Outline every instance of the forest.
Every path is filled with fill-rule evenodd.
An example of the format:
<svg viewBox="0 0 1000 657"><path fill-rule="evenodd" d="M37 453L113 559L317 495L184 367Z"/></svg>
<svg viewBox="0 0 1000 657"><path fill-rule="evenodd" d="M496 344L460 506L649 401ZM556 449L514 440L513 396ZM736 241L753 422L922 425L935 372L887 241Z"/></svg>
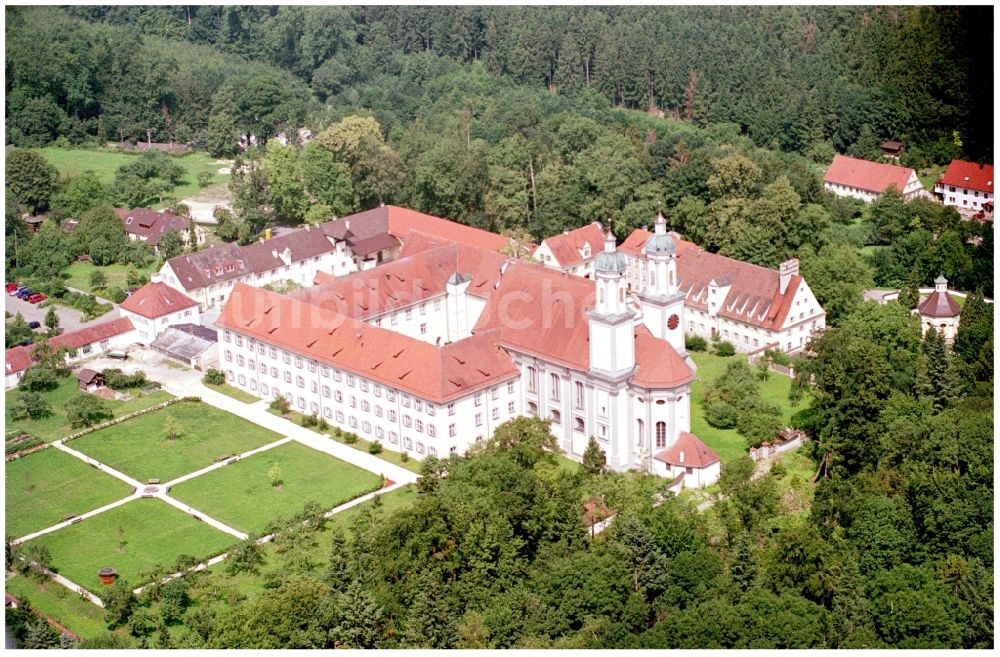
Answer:
<svg viewBox="0 0 1000 657"><path fill-rule="evenodd" d="M830 326L795 363L794 396L805 400L793 422L812 438L801 452L809 472L791 476L813 492L810 505L795 505L781 466L755 480L749 457L727 463L711 510L665 492L663 479L606 472L595 462L575 471L558 466L545 425L525 418L505 425L473 455L426 461L412 505L366 505L349 527L325 525L307 510L283 526L276 548L263 554L246 541L223 573L194 573L135 597L123 581L109 597L105 634L85 637L79 647L402 648L989 648L993 646L993 310L993 229L934 203L887 194L869 207L822 192L822 174L835 151L876 158L880 140L906 141L904 164L920 168L962 158L992 162L992 8L977 7L690 7L643 8L74 6L7 9L6 263L8 271L53 296L65 291L65 270L79 254L103 262L143 267L152 256L126 241L111 210L140 184L156 190L172 177L169 158L145 157L106 186L89 175L62 180L34 148L50 144L98 145L126 140L190 141L216 156L233 158L232 213L219 213L218 237L247 243L271 225L301 225L390 202L534 241L594 220L611 226L620 239L651 220L660 206L674 230L707 249L770 267L795 254ZM954 347L922 329L909 311L938 274L969 294ZM27 610L7 618L20 645L58 646ZM592 538L582 520L583 504L597 497L617 514L609 530ZM863 303L860 292L876 285L904 289L898 303ZM271 138L306 126L316 136L308 145L282 145ZM20 217L28 211L52 218L33 236ZM237 153L237 140L252 133L261 146ZM60 220L81 219L73 234L59 230ZM254 594L233 594L234 581Z"/></svg>

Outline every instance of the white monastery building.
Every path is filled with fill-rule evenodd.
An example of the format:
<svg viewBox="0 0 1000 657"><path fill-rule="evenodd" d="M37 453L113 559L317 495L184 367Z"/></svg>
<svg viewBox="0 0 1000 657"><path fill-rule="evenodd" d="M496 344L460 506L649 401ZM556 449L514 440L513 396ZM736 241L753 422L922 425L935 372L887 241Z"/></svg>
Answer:
<svg viewBox="0 0 1000 657"><path fill-rule="evenodd" d="M945 205L954 207L961 211L976 213L984 210L987 205L991 213L994 199L993 180L993 166L957 160L953 160L944 174L935 184L934 192L938 199Z"/></svg>
<svg viewBox="0 0 1000 657"><path fill-rule="evenodd" d="M571 231L565 231L561 234L546 239L533 251L533 256L536 260L549 267L590 279L593 274L593 262L603 248L604 233L600 224L595 222Z"/></svg>
<svg viewBox="0 0 1000 657"><path fill-rule="evenodd" d="M782 263L777 271L705 251L695 244L683 240L675 233L667 233L664 217L660 213L655 221L657 234L667 234L676 248L676 280L668 281L682 298L685 309L683 321L677 316L684 333L710 339L715 336L734 345L737 351L750 353L772 348L788 353L798 352L804 347L813 332L824 328L826 314L799 273L798 260L794 258ZM640 293L655 284L658 274L648 250L652 233L642 228L634 230L621 247L628 263L627 280L629 288ZM643 301L643 321L652 322L646 319L648 305Z"/></svg>
<svg viewBox="0 0 1000 657"><path fill-rule="evenodd" d="M837 154L824 177L824 189L838 196L855 198L871 204L891 187L895 188L907 202L919 196L929 197L928 193L923 187L914 170L910 168L853 158Z"/></svg>

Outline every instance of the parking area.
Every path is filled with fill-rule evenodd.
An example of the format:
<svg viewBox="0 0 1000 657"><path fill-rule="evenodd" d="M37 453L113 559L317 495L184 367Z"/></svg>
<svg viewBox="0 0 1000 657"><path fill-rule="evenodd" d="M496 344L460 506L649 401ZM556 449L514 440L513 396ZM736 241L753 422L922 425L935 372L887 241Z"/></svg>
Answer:
<svg viewBox="0 0 1000 657"><path fill-rule="evenodd" d="M119 313L114 309L90 322L82 322L83 312L57 304L55 308L60 321L60 326L64 332L73 331L89 324L105 321L119 317ZM27 322L38 321L44 329L44 320L48 307L39 307L41 304L32 304L5 293L5 310L13 316L20 312Z"/></svg>

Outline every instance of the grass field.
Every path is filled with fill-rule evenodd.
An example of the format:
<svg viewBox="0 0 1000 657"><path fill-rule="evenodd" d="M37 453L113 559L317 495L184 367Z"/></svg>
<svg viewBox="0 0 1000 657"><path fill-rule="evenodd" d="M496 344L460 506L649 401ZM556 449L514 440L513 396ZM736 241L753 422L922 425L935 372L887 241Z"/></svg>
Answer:
<svg viewBox="0 0 1000 657"><path fill-rule="evenodd" d="M89 638L107 632L104 610L100 608L59 584L47 578L43 579L28 578L21 575L8 576L5 582L5 590L20 601L28 600L35 610L48 616L82 638Z"/></svg>
<svg viewBox="0 0 1000 657"><path fill-rule="evenodd" d="M209 388L215 391L228 396L244 403L250 404L260 401L262 399L227 384L218 385L204 384Z"/></svg>
<svg viewBox="0 0 1000 657"><path fill-rule="evenodd" d="M64 408L67 401L81 394L75 377L69 375L61 381L56 389L41 393L53 409L50 416L34 420L13 421L6 410L17 393L9 390L5 399L5 423L8 432L17 429L49 442L62 438L77 430L69 426ZM163 391L158 391L148 395L139 395L127 402L117 401L107 401L116 417L169 400L173 396Z"/></svg>
<svg viewBox="0 0 1000 657"><path fill-rule="evenodd" d="M182 483L171 489L170 495L217 519L245 532L260 532L273 520L280 517L289 517L301 511L306 502L315 501L327 510L380 486L379 476L297 443L292 442L264 452ZM267 471L276 464L280 469L281 488L273 488Z"/></svg>
<svg viewBox="0 0 1000 657"><path fill-rule="evenodd" d="M151 499L138 499L53 533L34 539L47 547L51 553L53 566L64 576L100 596L102 588L96 571L105 566L116 568L120 577L135 585L141 584L139 573L159 564L171 566L179 555L184 554L205 558L221 552L234 543L236 539L193 518L159 500ZM123 549L119 551L119 529L122 530Z"/></svg>
<svg viewBox="0 0 1000 657"><path fill-rule="evenodd" d="M114 180L115 171L120 167L133 161L139 154L124 153L109 149L66 149L51 147L37 149L58 171L60 175L75 177L89 170L94 172L102 183L109 184ZM173 159L187 170L178 186L170 192L169 199L165 197L163 204L158 204L154 207L164 207L172 203L197 194L202 191L197 182L197 176L202 172L207 171L212 173L211 185L228 181L230 175L217 173L219 169L229 165L216 163L216 159L205 153L193 152L182 156L178 156Z"/></svg>
<svg viewBox="0 0 1000 657"><path fill-rule="evenodd" d="M67 514L77 515L97 508L128 495L131 491L127 484L91 467L74 457L53 447L7 463L5 468L6 534L19 537L63 521Z"/></svg>
<svg viewBox="0 0 1000 657"><path fill-rule="evenodd" d="M719 429L712 427L705 421L702 400L706 386L715 380L725 369L727 363L734 359L746 359L745 355L738 354L732 357L724 358L704 352L693 352L691 355L698 367L696 374L698 378L692 385L691 414L691 426L692 432L720 455L723 463L747 453L746 439L734 429ZM760 392L765 401L777 404L782 410L782 422L787 424L794 413L803 408L807 400L800 401L798 406L792 407L787 397L791 387L791 378L772 372L767 381L760 382Z"/></svg>
<svg viewBox="0 0 1000 657"><path fill-rule="evenodd" d="M117 287L126 290L126 265L114 264L106 266L98 267L89 262L74 262L65 270L68 277L65 281L66 286L91 293L95 293L90 283L90 275L96 270L101 270L105 275L108 282L106 288ZM154 273L155 259L151 259L145 267L139 269L139 272L148 275ZM106 289L96 293L99 297L107 293Z"/></svg>
<svg viewBox="0 0 1000 657"><path fill-rule="evenodd" d="M82 437L71 444L74 448L143 482L151 478L158 478L164 483L172 479L210 465L220 456L238 454L280 439L279 435L233 415L199 402L182 402ZM170 444L164 434L164 425L168 417L173 417L183 434Z"/></svg>

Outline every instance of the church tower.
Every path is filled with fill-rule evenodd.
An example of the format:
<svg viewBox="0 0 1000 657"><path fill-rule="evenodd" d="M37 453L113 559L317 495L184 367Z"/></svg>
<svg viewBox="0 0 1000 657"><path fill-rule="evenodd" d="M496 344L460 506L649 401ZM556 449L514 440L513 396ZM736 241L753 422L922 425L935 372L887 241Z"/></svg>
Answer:
<svg viewBox="0 0 1000 657"><path fill-rule="evenodd" d="M667 234L665 217L659 211L655 223L655 233L646 240L645 250L649 268L649 281L639 296L642 312L643 322L654 337L667 340L682 357L686 355L684 340L684 295L680 293L677 269L677 251L675 241Z"/></svg>
<svg viewBox="0 0 1000 657"><path fill-rule="evenodd" d="M596 306L588 312L590 369L591 373L606 380L617 381L625 379L632 374L635 364L634 311L629 308L626 299L626 280L627 260L625 255L617 250L615 237L610 231L606 234L604 250L595 260Z"/></svg>

